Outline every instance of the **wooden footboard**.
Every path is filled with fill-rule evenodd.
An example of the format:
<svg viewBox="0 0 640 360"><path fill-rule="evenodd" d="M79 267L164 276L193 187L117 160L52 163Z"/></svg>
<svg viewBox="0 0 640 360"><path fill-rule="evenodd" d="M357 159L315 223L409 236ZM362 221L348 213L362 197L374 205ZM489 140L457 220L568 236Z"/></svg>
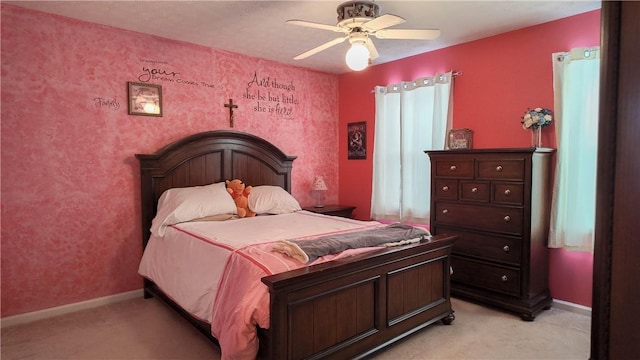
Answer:
<svg viewBox="0 0 640 360"><path fill-rule="evenodd" d="M439 320L449 325L454 318L450 300L450 252L455 237L443 235L426 242L410 246L384 249L374 255L367 254L266 277L262 281L269 287L271 303L271 321L267 348L261 346L259 357L274 359L359 358L372 353L394 342Z"/></svg>

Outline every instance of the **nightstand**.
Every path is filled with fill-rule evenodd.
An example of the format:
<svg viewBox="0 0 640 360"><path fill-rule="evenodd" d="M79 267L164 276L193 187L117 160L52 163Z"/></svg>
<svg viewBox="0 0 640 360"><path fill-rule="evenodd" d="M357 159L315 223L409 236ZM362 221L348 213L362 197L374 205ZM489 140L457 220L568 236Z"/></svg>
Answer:
<svg viewBox="0 0 640 360"><path fill-rule="evenodd" d="M332 205L326 205L323 207L313 207L315 206L304 207L303 210L321 214L351 218L352 216L352 212L355 208L354 206L350 206L340 205L330 204Z"/></svg>

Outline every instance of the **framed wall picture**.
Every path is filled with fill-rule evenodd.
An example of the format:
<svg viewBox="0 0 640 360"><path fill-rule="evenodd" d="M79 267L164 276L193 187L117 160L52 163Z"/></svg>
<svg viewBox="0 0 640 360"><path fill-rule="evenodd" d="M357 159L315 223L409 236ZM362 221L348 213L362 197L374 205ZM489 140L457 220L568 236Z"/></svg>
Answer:
<svg viewBox="0 0 640 360"><path fill-rule="evenodd" d="M348 123L347 126L348 154L348 159L366 159L366 122L362 122Z"/></svg>
<svg viewBox="0 0 640 360"><path fill-rule="evenodd" d="M473 130L465 128L463 129L450 129L447 140L447 147L450 149L472 149L472 142Z"/></svg>
<svg viewBox="0 0 640 360"><path fill-rule="evenodd" d="M128 114L131 115L158 116L162 117L162 87L159 85L144 83L132 82L128 82Z"/></svg>

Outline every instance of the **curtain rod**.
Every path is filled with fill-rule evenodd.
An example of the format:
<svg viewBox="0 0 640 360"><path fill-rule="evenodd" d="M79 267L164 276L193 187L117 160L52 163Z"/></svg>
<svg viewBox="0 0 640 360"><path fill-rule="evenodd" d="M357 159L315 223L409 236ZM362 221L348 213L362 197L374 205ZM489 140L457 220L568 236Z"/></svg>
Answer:
<svg viewBox="0 0 640 360"><path fill-rule="evenodd" d="M575 48L565 52L560 52L558 56L556 58L557 61L563 61L565 57L570 57L573 52L576 51L581 51L582 53L581 55L585 58L590 58L592 53L598 52L600 49L599 45L595 47Z"/></svg>
<svg viewBox="0 0 640 360"><path fill-rule="evenodd" d="M463 73L459 71L453 71L451 72L452 76L452 77L456 77L464 75L463 74ZM371 93L375 93L375 88L371 90ZM439 74L436 74L433 76L437 75Z"/></svg>

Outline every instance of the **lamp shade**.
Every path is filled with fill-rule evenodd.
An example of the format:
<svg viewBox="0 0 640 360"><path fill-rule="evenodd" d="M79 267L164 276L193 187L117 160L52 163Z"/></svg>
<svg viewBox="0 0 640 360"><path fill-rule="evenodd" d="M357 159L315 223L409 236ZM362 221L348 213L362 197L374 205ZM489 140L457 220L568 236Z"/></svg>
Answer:
<svg viewBox="0 0 640 360"><path fill-rule="evenodd" d="M312 185L312 190L319 191L326 191L327 189L327 187L322 176L316 176Z"/></svg>
<svg viewBox="0 0 640 360"><path fill-rule="evenodd" d="M345 58L348 67L355 71L359 71L364 69L368 66L369 56L370 58L369 50L361 43L357 42L352 44L351 48L347 52Z"/></svg>

